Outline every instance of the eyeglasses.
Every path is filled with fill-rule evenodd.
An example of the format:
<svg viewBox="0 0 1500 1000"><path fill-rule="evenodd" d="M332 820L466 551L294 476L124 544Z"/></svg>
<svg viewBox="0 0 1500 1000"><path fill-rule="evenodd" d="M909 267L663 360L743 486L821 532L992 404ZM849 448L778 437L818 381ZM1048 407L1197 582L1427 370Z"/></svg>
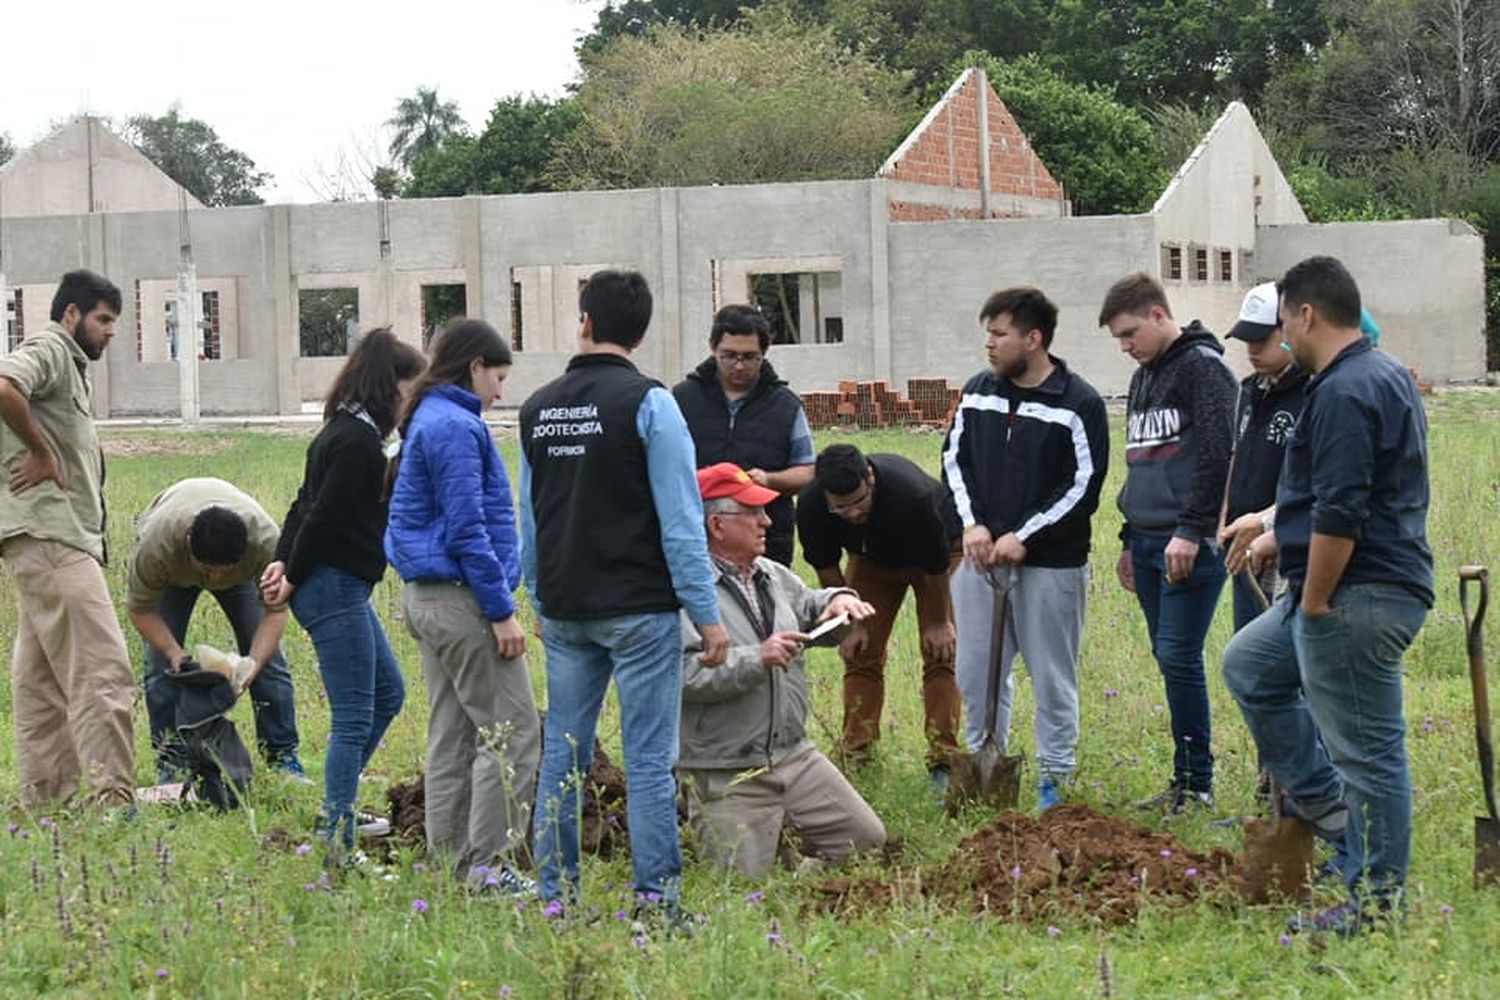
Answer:
<svg viewBox="0 0 1500 1000"><path fill-rule="evenodd" d="M864 503L871 496L871 490L867 485L862 494L854 499L840 503L828 499L827 506L830 513L839 514L855 509Z"/></svg>
<svg viewBox="0 0 1500 1000"><path fill-rule="evenodd" d="M749 367L754 367L762 362L764 355L759 352L747 352L743 353L725 350L717 353L716 358L726 366L734 366L741 365Z"/></svg>

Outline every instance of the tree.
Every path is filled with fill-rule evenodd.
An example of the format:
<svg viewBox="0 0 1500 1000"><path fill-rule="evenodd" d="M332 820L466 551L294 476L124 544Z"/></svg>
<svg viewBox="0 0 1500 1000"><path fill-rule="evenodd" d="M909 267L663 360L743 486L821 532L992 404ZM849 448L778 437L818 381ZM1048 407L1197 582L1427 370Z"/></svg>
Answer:
<svg viewBox="0 0 1500 1000"><path fill-rule="evenodd" d="M2 165L14 156L16 151L11 141L8 133L0 133L0 165Z"/></svg>
<svg viewBox="0 0 1500 1000"><path fill-rule="evenodd" d="M417 158L427 151L438 147L449 138L461 133L463 125L456 103L441 101L435 88L418 87L415 96L401 99L397 104L395 114L384 124L395 131L389 148L390 156L408 170Z"/></svg>
<svg viewBox="0 0 1500 1000"><path fill-rule="evenodd" d="M995 90L1031 141L1033 149L1064 187L1078 214L1104 214L1145 211L1164 188L1171 172L1162 168L1150 123L1137 112L1118 103L1107 88L1070 83L1044 65L1037 55L1006 61L976 51L965 58L964 64L984 67Z"/></svg>
<svg viewBox="0 0 1500 1000"><path fill-rule="evenodd" d="M578 126L580 114L577 103L572 98L554 101L542 97L513 95L495 103L485 129L478 137L458 136L418 157L412 168L412 176L402 192L405 197L434 197L473 194L528 193L551 190L557 186L554 163Z"/></svg>
<svg viewBox="0 0 1500 1000"><path fill-rule="evenodd" d="M176 105L161 117L138 115L127 120L125 135L140 151L205 205L216 206L259 204L263 202L258 190L271 180L271 175L257 170L254 161L246 154L224 144L210 126L200 120L182 117Z"/></svg>
<svg viewBox="0 0 1500 1000"><path fill-rule="evenodd" d="M576 96L581 120L557 159L557 171L568 186L585 188L694 185L804 180L869 176L916 116L912 101L903 95L905 79L840 45L830 29L798 23L780 11L745 12L735 28L702 33L675 25L653 26L643 36L621 35L596 52L581 55L583 81Z"/></svg>
<svg viewBox="0 0 1500 1000"><path fill-rule="evenodd" d="M610 0L599 10L593 30L581 39L578 47L580 55L596 54L615 39L623 36L642 37L653 27L669 24L686 27L728 27L738 22L741 9L759 6L759 0Z"/></svg>

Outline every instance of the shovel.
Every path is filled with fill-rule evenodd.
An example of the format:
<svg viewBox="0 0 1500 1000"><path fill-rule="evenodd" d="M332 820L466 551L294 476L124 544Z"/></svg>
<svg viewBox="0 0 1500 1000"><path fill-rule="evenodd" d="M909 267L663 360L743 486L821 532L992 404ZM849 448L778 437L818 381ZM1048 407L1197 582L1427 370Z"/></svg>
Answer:
<svg viewBox="0 0 1500 1000"><path fill-rule="evenodd" d="M1006 626L1009 613L1009 595L1015 581L1015 569L1008 564L990 569L987 578L994 591L989 671L983 742L974 753L955 752L950 760L950 779L945 799L945 809L949 815L956 815L962 806L970 802L986 802L999 811L1016 808L1019 798L1022 756L1006 755L994 735L998 709Z"/></svg>
<svg viewBox="0 0 1500 1000"><path fill-rule="evenodd" d="M1475 818L1475 882L1500 881L1500 815L1497 811L1490 713L1483 649L1483 621L1488 601L1488 570L1481 566L1464 566L1459 569L1461 606L1465 621L1470 674L1475 706L1475 726L1480 774L1489 816ZM1477 581L1479 592L1478 600L1473 616L1469 615L1469 593L1468 584Z"/></svg>

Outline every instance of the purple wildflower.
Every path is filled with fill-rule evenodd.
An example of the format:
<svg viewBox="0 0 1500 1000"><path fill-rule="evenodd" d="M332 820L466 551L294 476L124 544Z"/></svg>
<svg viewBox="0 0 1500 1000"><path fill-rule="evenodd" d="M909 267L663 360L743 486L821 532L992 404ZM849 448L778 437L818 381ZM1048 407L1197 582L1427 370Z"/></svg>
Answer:
<svg viewBox="0 0 1500 1000"><path fill-rule="evenodd" d="M158 968L155 972L156 979L163 980L168 978L170 974L169 970L166 968Z"/></svg>
<svg viewBox="0 0 1500 1000"><path fill-rule="evenodd" d="M1163 848L1160 852L1160 856L1163 858L1170 858L1172 854L1171 850Z"/></svg>
<svg viewBox="0 0 1500 1000"><path fill-rule="evenodd" d="M1184 873L1185 877L1192 878L1197 876L1198 870L1194 867L1188 867Z"/></svg>
<svg viewBox="0 0 1500 1000"><path fill-rule="evenodd" d="M298 845L295 849L295 854L300 857L305 856L311 852L312 848L309 843L304 842Z"/></svg>
<svg viewBox="0 0 1500 1000"><path fill-rule="evenodd" d="M414 873L421 873L426 871L426 864L420 861L416 861L412 863L411 868Z"/></svg>
<svg viewBox="0 0 1500 1000"><path fill-rule="evenodd" d="M411 909L414 913L421 914L427 913L429 909L429 904L424 898L417 898L412 901L411 905Z"/></svg>
<svg viewBox="0 0 1500 1000"><path fill-rule="evenodd" d="M49 817L44 816L39 821L38 825L43 829L49 829L53 827L54 823Z"/></svg>
<svg viewBox="0 0 1500 1000"><path fill-rule="evenodd" d="M1111 688L1106 688L1103 693L1107 699L1116 697L1120 694L1118 690Z"/></svg>
<svg viewBox="0 0 1500 1000"><path fill-rule="evenodd" d="M745 896L745 901L750 904L758 904L762 902L764 898L764 892L761 890L756 890L749 893Z"/></svg>
<svg viewBox="0 0 1500 1000"><path fill-rule="evenodd" d="M1022 872L1022 868L1018 865L1011 867L1010 874L1013 879L1020 879Z"/></svg>
<svg viewBox="0 0 1500 1000"><path fill-rule="evenodd" d="M313 882L309 882L304 884L304 889L309 892L313 891L317 891L319 887L318 883Z"/></svg>
<svg viewBox="0 0 1500 1000"><path fill-rule="evenodd" d="M555 918L560 917L563 913L563 902L559 899L554 899L549 901L544 905L543 910L544 915L549 918Z"/></svg>
<svg viewBox="0 0 1500 1000"><path fill-rule="evenodd" d="M617 922L625 922L628 918L628 913L623 909L615 911L614 918Z"/></svg>
<svg viewBox="0 0 1500 1000"><path fill-rule="evenodd" d="M644 933L636 933L633 938L633 944L638 949L644 950L648 943L648 939Z"/></svg>
<svg viewBox="0 0 1500 1000"><path fill-rule="evenodd" d="M1448 916L1454 912L1454 908L1452 905L1444 903L1438 908L1441 915Z"/></svg>
<svg viewBox="0 0 1500 1000"><path fill-rule="evenodd" d="M498 996L503 998L510 997L513 992L513 988L507 984L501 986L498 992Z"/></svg>
<svg viewBox="0 0 1500 1000"><path fill-rule="evenodd" d="M1289 947L1292 943L1292 937L1288 934L1284 933L1280 935L1278 940L1279 944L1284 947Z"/></svg>
<svg viewBox="0 0 1500 1000"><path fill-rule="evenodd" d="M1046 928L1046 932L1049 938L1057 938L1061 933L1060 928L1050 925Z"/></svg>
<svg viewBox="0 0 1500 1000"><path fill-rule="evenodd" d="M18 832L20 828L18 824L14 822L8 824L7 830L9 834L13 836Z"/></svg>
<svg viewBox="0 0 1500 1000"><path fill-rule="evenodd" d="M873 946L871 947L867 947L866 952L867 957L877 957L879 954L878 950Z"/></svg>

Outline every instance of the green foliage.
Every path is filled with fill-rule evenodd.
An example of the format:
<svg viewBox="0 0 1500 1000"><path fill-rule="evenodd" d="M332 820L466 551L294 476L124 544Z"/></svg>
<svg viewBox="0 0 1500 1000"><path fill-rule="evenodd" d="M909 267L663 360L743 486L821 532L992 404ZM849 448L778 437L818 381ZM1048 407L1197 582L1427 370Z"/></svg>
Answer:
<svg viewBox="0 0 1500 1000"><path fill-rule="evenodd" d="M456 136L417 157L412 167L412 175L401 194L406 197L434 197L473 194L529 193L554 189L554 164L578 126L580 115L574 99L550 100L542 97L513 95L496 102L484 131L478 137Z"/></svg>
<svg viewBox="0 0 1500 1000"><path fill-rule="evenodd" d="M595 52L582 54L583 81L576 96L581 119L554 164L569 187L605 188L789 181L869 176L917 114L912 102L902 94L904 79L841 46L829 29L802 25L777 11L749 15L734 29L704 33L671 24L652 27L643 36L621 35Z"/></svg>
<svg viewBox="0 0 1500 1000"><path fill-rule="evenodd" d="M388 153L402 166L410 168L417 158L462 132L463 122L455 102L442 102L435 88L419 87L414 96L403 98L396 105L395 113L384 124L394 132Z"/></svg>
<svg viewBox="0 0 1500 1000"><path fill-rule="evenodd" d="M338 357L348 354L358 330L358 290L354 288L329 288L325 289L300 289L298 295L299 346L302 357Z"/></svg>
<svg viewBox="0 0 1500 1000"><path fill-rule="evenodd" d="M181 117L179 107L173 106L166 114L158 117L139 115L128 119L125 136L162 170L204 204L210 207L259 204L263 202L258 190L271 180L271 175L257 170L254 162L247 154L224 145L210 125L196 119Z"/></svg>
<svg viewBox="0 0 1500 1000"><path fill-rule="evenodd" d="M975 51L965 56L965 63L984 67L997 94L1001 97L1049 170L1061 181L1078 214L1104 214L1137 212L1149 209L1171 175L1160 166L1151 125L1139 113L1118 103L1106 89L1071 83L1046 67L1036 55L1005 61Z"/></svg>
<svg viewBox="0 0 1500 1000"><path fill-rule="evenodd" d="M16 151L8 133L0 132L0 165L4 164L14 156Z"/></svg>
<svg viewBox="0 0 1500 1000"><path fill-rule="evenodd" d="M910 601L893 630L883 735L871 763L850 776L903 846L899 859L825 873L778 872L759 886L715 872L688 857L683 899L700 923L692 940L635 939L629 921L629 859L584 861L581 918L549 921L538 906L467 897L439 860L402 846L379 871L324 879L313 830L330 721L311 642L294 622L285 638L311 788L257 772L248 811L225 814L147 806L135 821L106 823L83 808L56 813L56 830L12 806L13 833L0 828L0 887L6 943L0 951L0 995L8 997L603 997L866 998L1075 997L1479 998L1496 995L1500 893L1472 886L1472 817L1483 808L1473 761L1473 729L1454 575L1457 565L1500 551L1494 478L1474 471L1500 448L1500 410L1493 392L1429 396L1433 504L1428 533L1438 563L1438 603L1405 661L1407 745L1417 788L1409 917L1399 930L1354 941L1278 940L1290 901L1255 907L1224 899L1181 908L1149 904L1130 926L1065 912L1028 926L1006 912L957 910L923 899L878 905L858 913L830 912L823 884L836 877L930 884L933 867L988 818L977 809L950 821L927 799L920 675L920 639ZM1170 768L1170 724L1139 608L1112 576L1118 514L1108 502L1098 512L1080 680L1080 772L1070 797L1104 811L1157 789ZM132 519L168 481L221 469L280 520L297 489L310 430L263 433L106 431L110 550L123 555L132 547ZM371 596L408 683L408 696L360 784L361 807L385 810L384 788L421 768L428 711L418 651L400 621L400 583L389 572ZM1254 810L1255 751L1214 669L1229 635L1227 597L1207 643L1220 807L1227 815ZM929 434L822 432L817 447L848 440L865 450L902 454L935 474L940 441ZM810 650L809 695L817 714L836 727L842 702L842 668L835 650ZM1240 833L1191 815L1167 827L1191 849L1239 848ZM13 804L17 791L9 685L0 685L0 797ZM214 601L203 599L187 641L225 644L229 626ZM1023 671L1017 686L1011 747L1032 747L1034 701ZM0 573L0 634L15 635L15 595L8 576ZM139 777L151 775L144 710L135 713ZM610 706L600 724L604 747L619 760L618 713ZM253 733L252 709L243 698L230 714L248 743ZM536 691L544 692L543 656L533 638L528 659ZM128 559L104 567L113 594L123 594ZM513 433L500 446L513 475L518 457ZM1112 462L1105 496L1119 488L1124 462ZM814 720L809 735L827 752L831 741ZM1113 449L1121 455L1121 421L1115 408ZM1031 768L1022 805L1034 809ZM140 643L130 641L135 670L141 670Z"/></svg>

